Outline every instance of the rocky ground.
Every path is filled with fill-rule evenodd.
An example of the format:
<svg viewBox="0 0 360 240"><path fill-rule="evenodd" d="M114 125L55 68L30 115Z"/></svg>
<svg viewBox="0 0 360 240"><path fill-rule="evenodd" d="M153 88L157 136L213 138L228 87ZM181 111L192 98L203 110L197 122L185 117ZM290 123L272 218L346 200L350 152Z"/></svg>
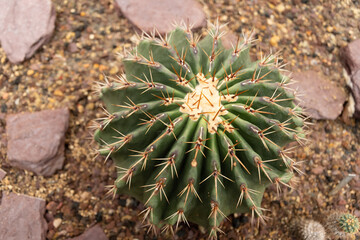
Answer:
<svg viewBox="0 0 360 240"><path fill-rule="evenodd" d="M137 40L133 24L124 17L119 16L112 0L87 1L83 0L52 0L56 13L55 30L51 39L31 59L16 65L9 62L4 50L0 48L0 135L0 167L8 173L0 183L0 192L9 191L46 199L46 218L48 226L47 239L68 239L83 233L88 227L98 223L109 239L152 239L141 225L139 214L144 207L134 199L121 195L113 199L107 196L107 186L112 184L116 176L116 171L111 160L104 163L101 157L93 158L95 145L91 140L90 120L101 116L99 99L92 92L93 81L103 80L103 73L114 76L121 71L120 57L116 54L134 46ZM345 89L345 79L339 57L339 50L350 42L359 38L360 1L305 0L271 1L255 0L238 1L234 0L199 1L208 19L213 22L218 16L221 23L229 22L228 27L236 34L255 28L259 45L252 50L253 57L260 56L260 51L279 50L288 64L287 69L297 72L312 70L321 74L325 78ZM306 174L298 178L299 183L295 190L285 189L278 196L275 188L268 189L264 196L263 207L270 210L265 215L271 218L266 225L255 228L251 227L248 214L232 216L221 225L225 233L219 239L290 239L287 232L288 221L296 216L320 220L331 210L337 209L350 211L360 218L360 122L351 119L344 123L339 116L336 120L311 120L311 131L308 144L294 153L293 158L304 163L300 169ZM7 138L5 132L5 116L12 113L31 112L68 106L70 113L69 127L65 139L65 162L63 168L50 177L39 176L32 172L9 166L7 159ZM194 225L189 228L183 224L176 234L175 239L204 239L208 236L202 229ZM337 192L330 192L349 174L358 175Z"/></svg>

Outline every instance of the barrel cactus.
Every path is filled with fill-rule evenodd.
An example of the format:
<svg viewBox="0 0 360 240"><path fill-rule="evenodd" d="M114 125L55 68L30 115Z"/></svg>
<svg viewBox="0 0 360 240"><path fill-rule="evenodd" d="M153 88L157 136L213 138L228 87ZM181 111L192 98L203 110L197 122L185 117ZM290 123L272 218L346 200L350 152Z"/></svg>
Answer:
<svg viewBox="0 0 360 240"><path fill-rule="evenodd" d="M289 228L290 226L290 231L292 235L295 239L304 240L325 240L326 238L326 234L325 229L322 224L316 221L310 219L294 218L290 223Z"/></svg>
<svg viewBox="0 0 360 240"><path fill-rule="evenodd" d="M298 164L288 156L292 148L285 148L288 144L295 141L302 143L304 138L302 109L294 103L294 92L288 88L289 77L281 74L283 66L281 60L275 55L264 56L258 61L251 61L249 50L254 41L252 32L236 42L231 50L223 47L221 39L224 33L220 24L213 24L204 39L197 38L189 26L184 24L163 37L158 34L144 34L138 45L124 56L122 62L125 73L115 79L106 77L105 82L98 84L98 91L104 103L106 116L98 121L94 137L100 145L99 153L115 161L118 171L118 177L115 181L113 191L135 197L144 204L143 218L153 230L157 227L172 231L182 222L188 225L190 221L208 229L211 237L215 237L220 230L219 225L229 214L251 212L253 217L264 221L263 209L261 203L265 188L274 183L279 191L281 185L289 187L289 182Z"/></svg>
<svg viewBox="0 0 360 240"><path fill-rule="evenodd" d="M352 214L336 211L334 211L327 216L325 223L327 231L331 234L332 237L337 238L349 238L353 235L358 233L360 229L360 223L358 218Z"/></svg>

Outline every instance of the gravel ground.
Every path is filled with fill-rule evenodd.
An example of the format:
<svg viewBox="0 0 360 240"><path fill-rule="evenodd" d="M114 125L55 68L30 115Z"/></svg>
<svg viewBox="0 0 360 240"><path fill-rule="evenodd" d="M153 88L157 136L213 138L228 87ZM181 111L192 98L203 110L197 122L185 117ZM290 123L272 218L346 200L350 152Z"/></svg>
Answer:
<svg viewBox="0 0 360 240"><path fill-rule="evenodd" d="M0 121L1 147L6 144L4 114L68 106L71 111L70 125L66 138L66 160L64 168L51 177L45 178L23 170L12 168L6 164L6 147L0 148L0 166L9 173L0 184L0 190L21 193L46 199L48 208L47 219L61 218L61 225L56 229L50 224L47 239L66 239L80 234L90 225L99 221L109 239L149 239L138 215L144 206L133 199L120 195L113 200L106 196L107 186L112 184L117 174L111 160L104 164L102 157L94 158L91 139L90 120L100 116L100 102L91 90L92 82L103 78L103 74L114 75L121 71L120 58L116 53L135 45L136 35L131 23L123 17L119 17L112 0L87 1L83 0L53 0L57 13L56 28L53 38L31 59L19 65L10 64L0 48ZM236 33L255 28L257 32L258 46L253 49L253 56L259 56L260 51L268 52L270 48L275 52L281 49L289 70L300 71L311 69L322 73L331 80L345 86L342 67L338 58L339 49L359 37L360 1L326 0L247 0L243 1L227 0L211 1L201 1L211 22L219 16L221 23L229 22L228 27ZM227 235L220 239L289 239L286 229L289 219L297 216L321 220L330 209L350 210L360 217L360 129L359 122L352 121L350 125L337 121L313 121L309 142L304 148L298 148L293 156L296 160L305 162L301 168L307 175L299 177L297 190L284 189L278 197L275 188L267 189L262 206L270 210L265 214L272 219L258 229L250 227L249 214L230 216L230 221L222 223L222 228ZM175 239L206 239L206 235L202 229L194 225L189 228L182 224ZM334 195L328 193L349 173L359 174L349 184Z"/></svg>

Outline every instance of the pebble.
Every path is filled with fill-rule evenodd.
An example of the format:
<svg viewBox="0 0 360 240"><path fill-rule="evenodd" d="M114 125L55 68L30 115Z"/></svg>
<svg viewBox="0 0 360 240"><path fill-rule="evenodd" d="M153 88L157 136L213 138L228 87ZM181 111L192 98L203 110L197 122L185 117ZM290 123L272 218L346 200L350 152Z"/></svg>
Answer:
<svg viewBox="0 0 360 240"><path fill-rule="evenodd" d="M316 175L322 174L324 170L324 167L320 166L318 166L316 167L311 169L311 172Z"/></svg>
<svg viewBox="0 0 360 240"><path fill-rule="evenodd" d="M58 205L55 201L53 201L49 202L46 206L46 210L50 211L54 213L56 212L56 209Z"/></svg>
<svg viewBox="0 0 360 240"><path fill-rule="evenodd" d="M276 47L278 47L278 42L280 41L280 37L276 35L275 34L272 38L271 36L270 42L271 46Z"/></svg>
<svg viewBox="0 0 360 240"><path fill-rule="evenodd" d="M54 228L58 228L61 224L62 223L62 219L58 218L56 218L55 220L54 218L53 224Z"/></svg>
<svg viewBox="0 0 360 240"><path fill-rule="evenodd" d="M115 66L111 68L109 72L111 74L109 75L114 75L118 73L119 70L117 66Z"/></svg>
<svg viewBox="0 0 360 240"><path fill-rule="evenodd" d="M280 13L282 13L285 9L285 7L283 3L281 3L276 6L276 10Z"/></svg>
<svg viewBox="0 0 360 240"><path fill-rule="evenodd" d="M29 76L32 76L34 74L34 70L33 69L29 69L27 72L28 77Z"/></svg>

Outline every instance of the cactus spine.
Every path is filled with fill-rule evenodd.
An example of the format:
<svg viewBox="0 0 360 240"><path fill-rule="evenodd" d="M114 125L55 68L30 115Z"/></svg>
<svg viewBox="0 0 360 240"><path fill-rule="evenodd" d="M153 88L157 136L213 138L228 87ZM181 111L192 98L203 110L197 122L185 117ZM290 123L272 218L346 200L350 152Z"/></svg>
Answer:
<svg viewBox="0 0 360 240"><path fill-rule="evenodd" d="M156 226L172 231L172 227L178 228L179 224L191 222L201 225L209 229L211 237L215 237L220 230L219 225L229 215L236 212L251 212L253 217L264 220L261 202L265 188L271 184L275 184L279 190L281 185L289 187L288 183L297 167L297 163L288 156L287 144L294 141L303 142L304 138L302 109L293 103L294 95L288 88L290 78L281 74L283 65L276 55L266 56L252 63L249 54L249 50L253 42L253 33L238 41L232 49L225 49L220 41L224 33L220 24L214 24L210 29L207 36L201 40L192 33L190 27L186 25L177 28L166 36L144 35L137 47L126 55L122 62L126 73L111 82L107 77L105 83L99 83L98 91L106 106L106 117L99 119L96 129L95 138L101 146L98 152L115 161L118 169L118 177L113 187L114 192L129 194L144 203L146 209L142 212L151 229Z"/></svg>

